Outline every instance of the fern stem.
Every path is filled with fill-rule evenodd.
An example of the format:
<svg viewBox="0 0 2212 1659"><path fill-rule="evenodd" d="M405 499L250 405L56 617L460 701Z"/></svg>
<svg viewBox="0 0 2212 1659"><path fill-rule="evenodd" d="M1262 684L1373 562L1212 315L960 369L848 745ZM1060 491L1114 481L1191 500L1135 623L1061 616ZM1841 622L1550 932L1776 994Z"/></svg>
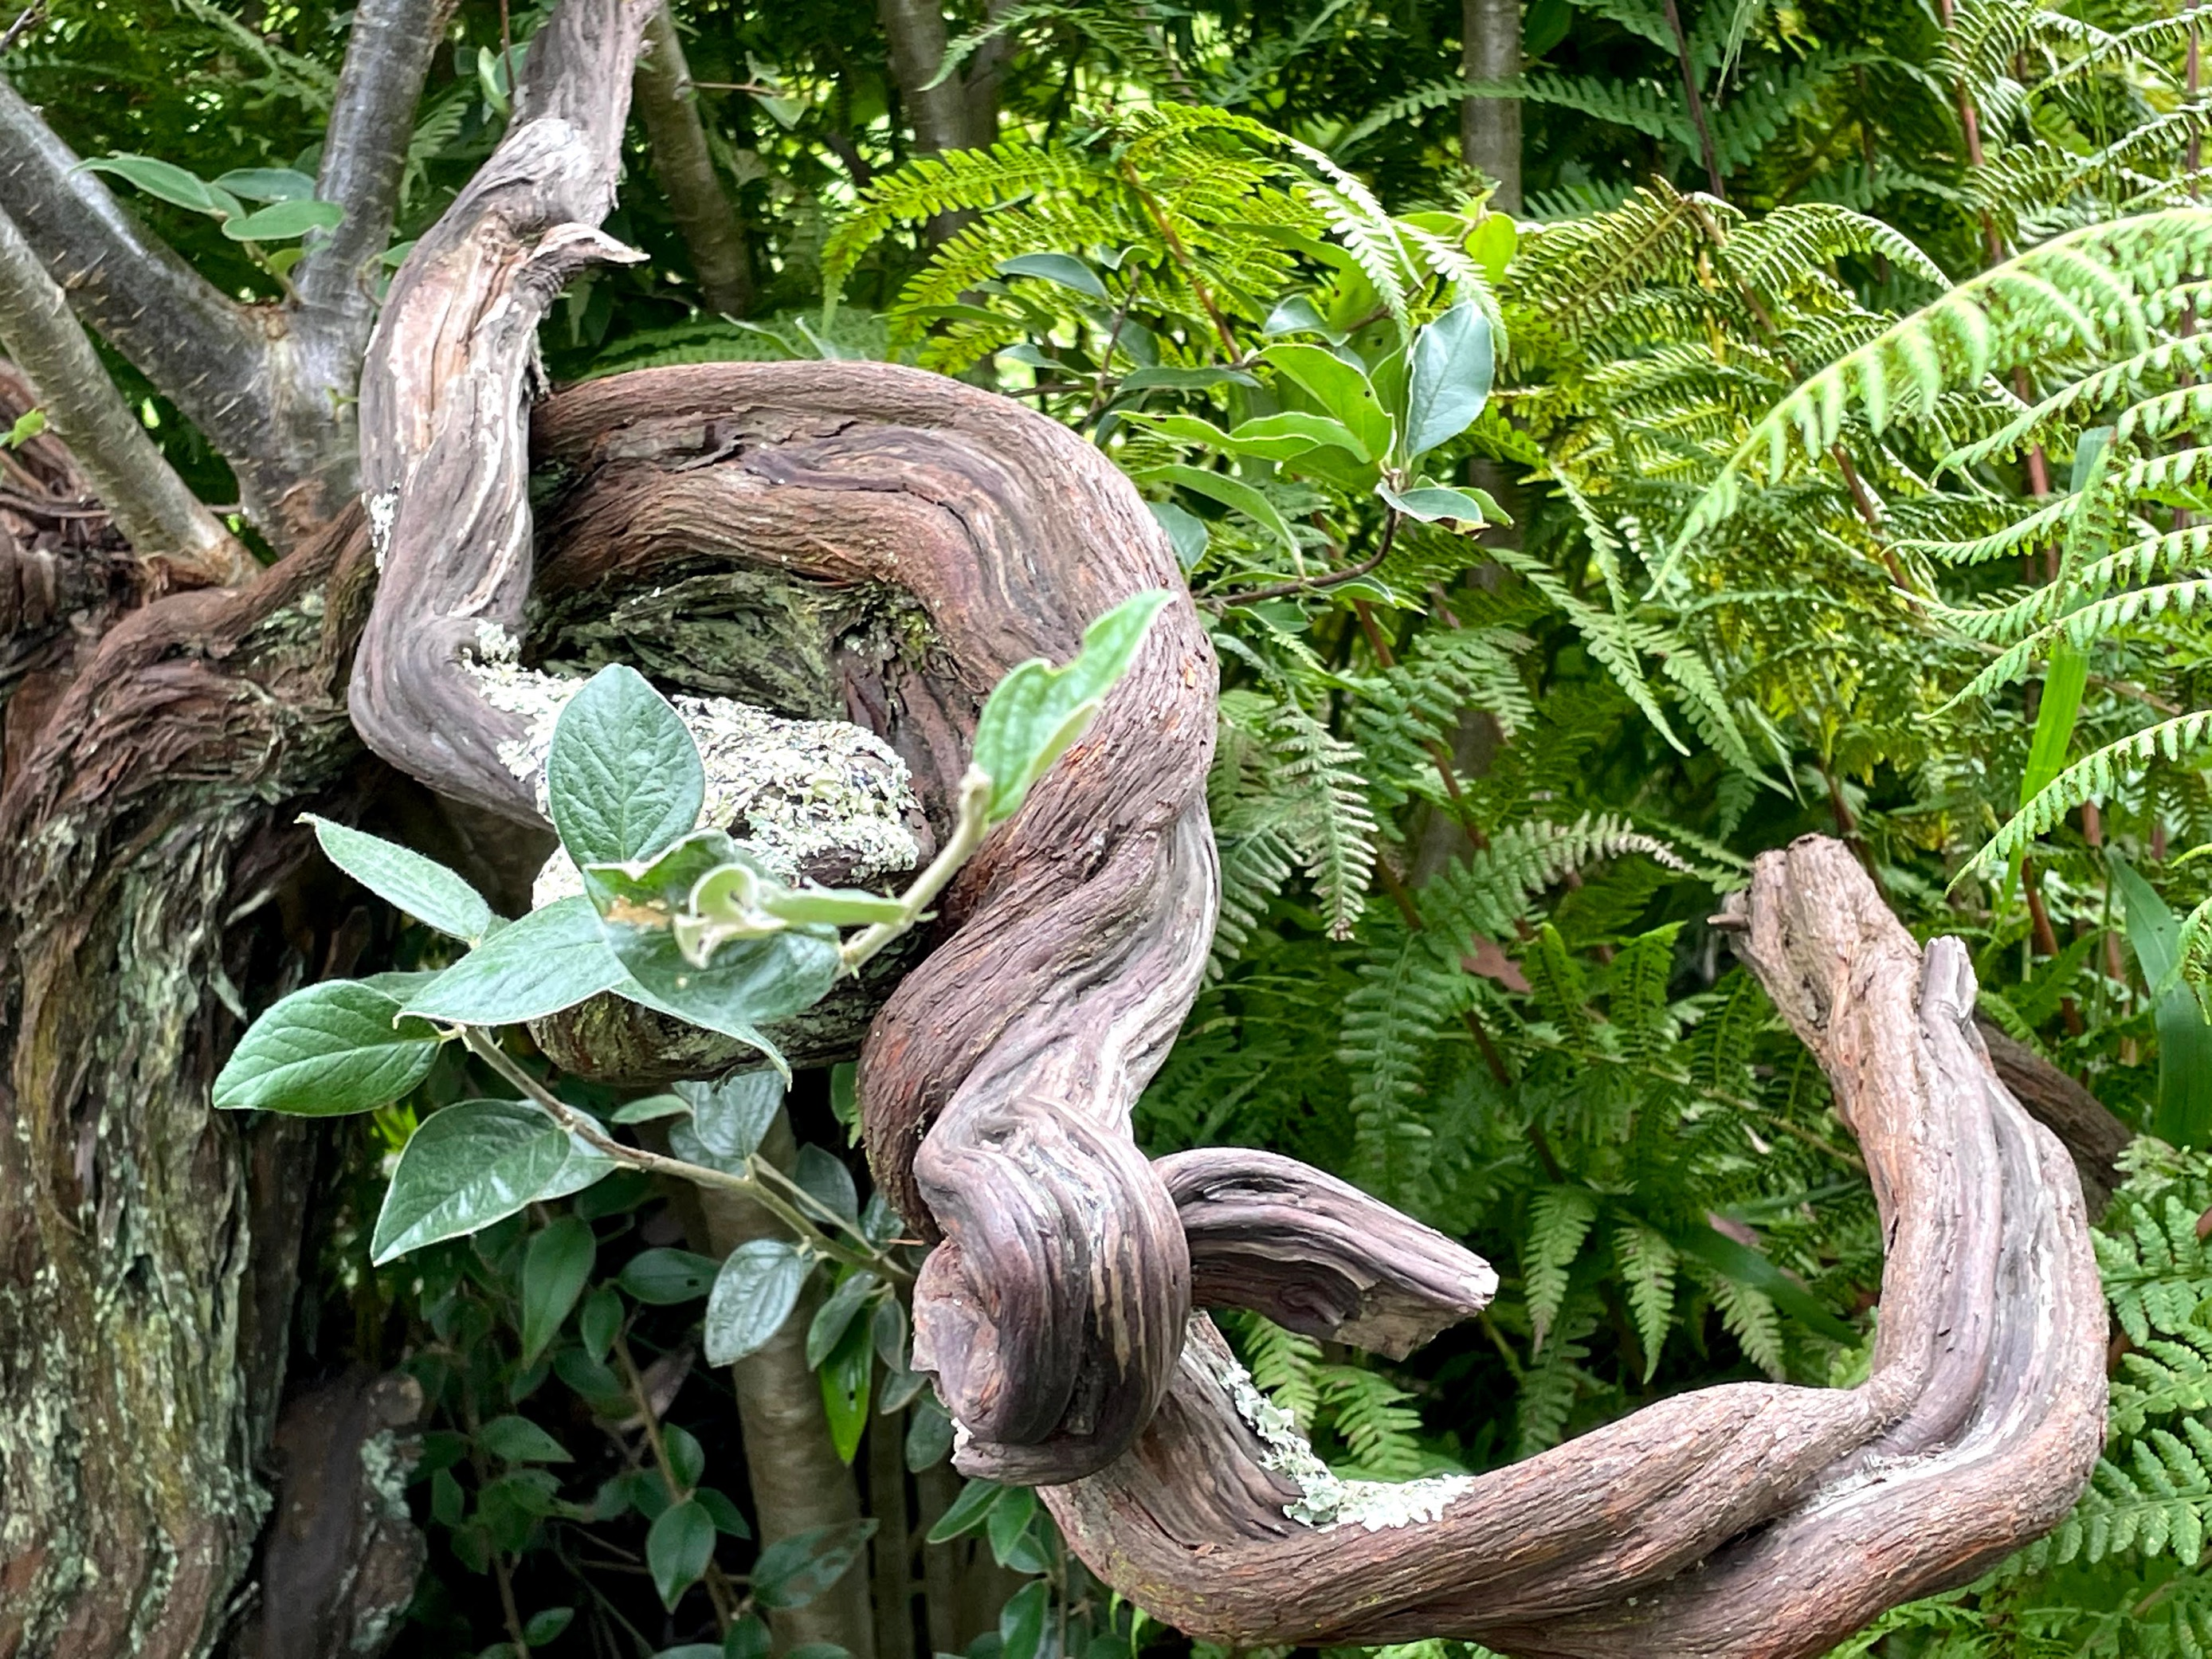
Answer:
<svg viewBox="0 0 2212 1659"><path fill-rule="evenodd" d="M1687 40L1675 0L1664 0L1664 15L1674 41L1691 119L1698 137L1712 195L1718 199L1726 201L1725 184L1714 142L1712 138Z"/></svg>
<svg viewBox="0 0 2212 1659"><path fill-rule="evenodd" d="M1186 246L1152 192L1145 187L1133 164L1125 157L1117 164L1124 181L1154 222L1179 269L1182 272L1214 326L1232 362L1241 362L1244 355L1205 280L1198 274Z"/></svg>

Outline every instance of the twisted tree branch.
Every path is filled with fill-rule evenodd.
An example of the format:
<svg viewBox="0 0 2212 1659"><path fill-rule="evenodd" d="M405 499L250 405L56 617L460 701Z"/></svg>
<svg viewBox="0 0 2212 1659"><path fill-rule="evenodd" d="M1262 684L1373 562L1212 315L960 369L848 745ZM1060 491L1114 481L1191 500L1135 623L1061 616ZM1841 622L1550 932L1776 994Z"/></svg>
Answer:
<svg viewBox="0 0 2212 1659"><path fill-rule="evenodd" d="M861 1059L862 1113L878 1186L934 1247L915 1291L916 1363L932 1370L960 1429L960 1467L1042 1486L1067 1539L1115 1588L1194 1634L1238 1645L1467 1635L1524 1655L1811 1656L1891 1603L1956 1582L2052 1523L2079 1492L2102 1437L2103 1308L2072 1168L2000 1085L1972 1027L1972 980L1954 940L1917 950L1840 844L1814 840L1762 860L1734 924L1777 1004L1821 1060L1867 1158L1889 1250L1872 1375L1850 1391L1738 1384L1673 1399L1522 1464L1479 1477L1368 1488L1338 1480L1284 1432L1193 1304L1257 1306L1305 1331L1401 1351L1482 1304L1493 1281L1468 1253L1315 1170L1262 1155L1218 1151L1151 1164L1131 1143L1128 1114L1195 994L1217 896L1203 787L1212 747L1214 664L1187 597L1168 609L1092 726L948 889L930 950L878 1013ZM895 746L942 836L982 692L1018 659L1071 653L1085 623L1129 592L1175 583L1174 556L1127 481L1072 432L989 394L888 364L700 365L594 381L539 410L531 437L556 486L535 597L541 650L573 631L666 653L652 618L696 598L773 643L717 674L793 714L843 711ZM519 627L534 574L522 454L529 329L569 268L615 251L579 221L604 210L642 0L568 0L539 39L515 132L403 271L373 351L363 415L385 577L354 686L354 716L373 744L434 787L528 817L532 765L469 664L483 624Z"/></svg>

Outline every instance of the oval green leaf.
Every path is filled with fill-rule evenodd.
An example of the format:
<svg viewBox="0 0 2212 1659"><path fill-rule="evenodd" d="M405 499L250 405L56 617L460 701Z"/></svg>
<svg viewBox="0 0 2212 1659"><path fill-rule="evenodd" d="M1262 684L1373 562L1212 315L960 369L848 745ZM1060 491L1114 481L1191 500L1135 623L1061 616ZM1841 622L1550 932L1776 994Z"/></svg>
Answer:
<svg viewBox="0 0 2212 1659"><path fill-rule="evenodd" d="M577 1143L536 1106L514 1101L474 1100L454 1103L434 1114L418 1127L400 1155L372 1238L372 1260L379 1265L425 1245L477 1231L521 1210L535 1199L567 1196L612 1170L612 1162Z"/></svg>
<svg viewBox="0 0 2212 1659"><path fill-rule="evenodd" d="M408 1011L428 1018L474 1026L515 1024L545 1017L623 984L626 975L608 946L598 917L585 897L574 895L544 907L501 928L409 999Z"/></svg>
<svg viewBox="0 0 2212 1659"><path fill-rule="evenodd" d="M639 860L657 852L693 830L704 799L704 771L695 742L672 705L635 671L619 664L602 669L567 703L557 721L545 772L550 811L565 848L579 865Z"/></svg>
<svg viewBox="0 0 2212 1659"><path fill-rule="evenodd" d="M710 1364L728 1364L757 1351L775 1336L792 1312L806 1274L806 1265L790 1244L781 1240L759 1238L738 1246L721 1266L713 1283L705 1322L705 1347Z"/></svg>
<svg viewBox="0 0 2212 1659"><path fill-rule="evenodd" d="M490 933L497 921L487 902L463 878L447 867L407 848L365 832L307 813L300 820L313 826L319 845L331 861L379 896L429 927L473 945Z"/></svg>
<svg viewBox="0 0 2212 1659"><path fill-rule="evenodd" d="M421 1019L404 1018L400 1003L382 991L356 981L332 981L304 988L278 1001L253 1023L214 1082L213 1103L222 1109L265 1109L301 1115L332 1115L366 1111L388 1104L414 1088L430 1070L441 1041L436 1030Z"/></svg>

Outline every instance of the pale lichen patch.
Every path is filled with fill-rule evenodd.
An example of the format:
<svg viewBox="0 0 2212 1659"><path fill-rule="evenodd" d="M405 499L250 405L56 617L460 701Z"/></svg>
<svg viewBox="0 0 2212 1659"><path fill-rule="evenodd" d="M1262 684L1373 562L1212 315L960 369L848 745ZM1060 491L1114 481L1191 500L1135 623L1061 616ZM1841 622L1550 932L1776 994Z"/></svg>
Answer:
<svg viewBox="0 0 2212 1659"><path fill-rule="evenodd" d="M910 826L921 811L907 766L880 738L847 722L789 719L734 699L678 696L671 701L697 744L707 780L701 824L724 829L777 878L795 884L806 866L833 859L847 866L846 881L862 885L915 868L922 854ZM466 667L487 703L523 719L525 734L500 746L500 760L516 777L533 780L539 809L547 810L544 767L561 710L585 682L521 668L514 641L493 623L479 624L477 656ZM565 853L557 851L540 872L533 890L534 906L582 891L580 876Z"/></svg>
<svg viewBox="0 0 2212 1659"><path fill-rule="evenodd" d="M1283 1510L1288 1518L1322 1531L1355 1524L1370 1532L1440 1519L1446 1506L1474 1485L1472 1476L1436 1476L1400 1483L1345 1480L1321 1460L1291 1415L1257 1388L1248 1371L1221 1345L1196 1336L1186 1345L1184 1356L1227 1395L1238 1414L1261 1443L1261 1466L1289 1480L1303 1495Z"/></svg>

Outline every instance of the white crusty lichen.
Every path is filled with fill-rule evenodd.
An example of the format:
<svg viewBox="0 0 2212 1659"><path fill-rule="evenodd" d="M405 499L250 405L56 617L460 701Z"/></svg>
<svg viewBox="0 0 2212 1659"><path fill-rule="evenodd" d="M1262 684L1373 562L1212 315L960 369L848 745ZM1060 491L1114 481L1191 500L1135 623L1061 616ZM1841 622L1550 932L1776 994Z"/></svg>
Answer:
<svg viewBox="0 0 2212 1659"><path fill-rule="evenodd" d="M368 497L366 506L374 566L380 572L384 568L400 493L395 487Z"/></svg>
<svg viewBox="0 0 2212 1659"><path fill-rule="evenodd" d="M1400 1483L1346 1480L1334 1473L1315 1451L1290 1414L1259 1389L1249 1372L1212 1333L1194 1330L1185 1347L1185 1358L1224 1392L1261 1444L1261 1467L1290 1480L1303 1495L1284 1509L1286 1517L1322 1531L1355 1524L1370 1532L1439 1520L1446 1506L1474 1485L1472 1476L1437 1476ZM1205 1316L1194 1314L1194 1328Z"/></svg>
<svg viewBox="0 0 2212 1659"><path fill-rule="evenodd" d="M847 880L863 885L920 864L921 852L908 825L921 812L907 766L886 744L862 728L845 722L788 719L734 699L678 696L671 701L698 746L707 781L700 823L724 829L779 879L795 884L808 864L836 855L850 865ZM532 781L541 811L547 808L544 767L561 710L585 682L523 668L516 642L496 623L478 623L476 657L466 668L487 702L524 720L524 736L500 745L499 758L516 777ZM532 889L536 908L582 891L580 876L565 853L556 850Z"/></svg>

